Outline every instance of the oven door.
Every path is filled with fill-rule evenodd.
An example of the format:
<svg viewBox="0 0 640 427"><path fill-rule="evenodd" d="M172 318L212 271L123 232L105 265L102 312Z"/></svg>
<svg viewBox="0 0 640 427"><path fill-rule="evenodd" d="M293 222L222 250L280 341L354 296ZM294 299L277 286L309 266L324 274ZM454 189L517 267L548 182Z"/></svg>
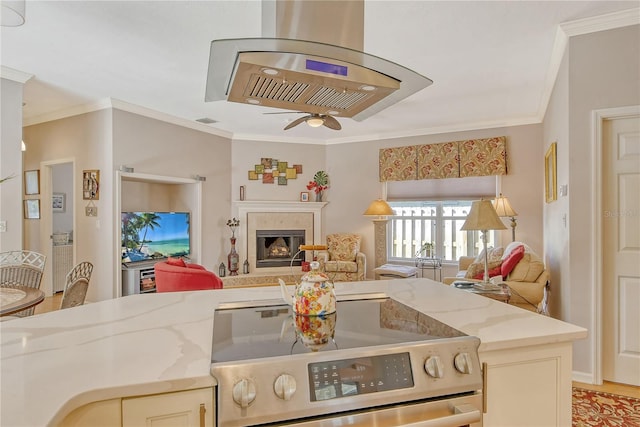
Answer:
<svg viewBox="0 0 640 427"><path fill-rule="evenodd" d="M305 427L335 427L346 426L369 427L458 427L463 426L482 427L482 403L481 392L470 396L448 398L401 405L396 405L380 408L374 408L362 411L354 411L346 413L332 414L316 418L290 422L281 425Z"/></svg>

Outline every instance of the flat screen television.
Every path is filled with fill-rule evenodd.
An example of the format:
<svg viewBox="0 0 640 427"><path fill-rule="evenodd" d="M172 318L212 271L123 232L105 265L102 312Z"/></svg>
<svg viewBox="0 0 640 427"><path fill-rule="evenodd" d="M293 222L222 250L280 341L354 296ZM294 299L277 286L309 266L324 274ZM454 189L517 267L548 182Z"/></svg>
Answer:
<svg viewBox="0 0 640 427"><path fill-rule="evenodd" d="M170 257L188 256L190 252L190 212L121 212L122 263L135 262Z"/></svg>

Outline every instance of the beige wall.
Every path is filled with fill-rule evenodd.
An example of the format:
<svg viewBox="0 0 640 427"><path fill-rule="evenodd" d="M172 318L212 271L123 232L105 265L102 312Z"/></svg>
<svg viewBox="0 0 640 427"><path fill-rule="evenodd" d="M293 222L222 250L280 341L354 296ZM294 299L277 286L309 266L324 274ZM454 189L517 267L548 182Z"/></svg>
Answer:
<svg viewBox="0 0 640 427"><path fill-rule="evenodd" d="M202 185L202 253L197 255L199 261L210 270L217 271L217 266L224 260L229 249L225 225L231 211L231 140L221 137L120 110L114 110L113 148L114 152L112 169L118 169L122 164L133 168L136 173L182 178L192 178L195 174L206 178ZM176 207L185 206L186 201L180 202L179 194L173 198ZM123 206L137 206L142 209L142 203L136 205L130 200L124 200ZM149 206L158 206L159 200L153 200ZM119 213L114 212L114 217L119 222ZM149 197L140 192L139 197ZM169 209L170 205L162 208Z"/></svg>
<svg viewBox="0 0 640 427"><path fill-rule="evenodd" d="M544 124L545 144L557 139L558 147L558 184L568 184L568 196L545 206L545 245L552 268L552 298L558 298L553 303L554 312L563 320L593 330L595 319L593 295L597 278L593 277L592 270L595 253L593 234L597 214L593 210L596 189L593 185L594 173L593 164L599 160L593 156L592 114L594 110L640 104L640 26L636 25L618 29L571 37L553 95L551 107L547 113ZM580 372L586 381L594 374L594 335L590 334L588 339L574 343L574 371ZM567 227L560 225L564 214L567 214Z"/></svg>
<svg viewBox="0 0 640 427"><path fill-rule="evenodd" d="M46 254L48 260L42 286L43 290L49 295L52 291L51 280L51 251L52 215L49 209L44 209L50 202L50 195L52 191L49 171L51 166L56 163L74 161L75 186L73 193L66 196L72 198L75 217L74 240L75 262L88 261L94 263L93 279L87 295L89 301L113 298L114 278L113 264L114 254L110 249L114 229L111 217L111 207L113 203L112 185L113 173L111 158L111 141L112 115L109 109L30 126L24 128L24 137L29 146L24 156L24 169L41 169L41 220L25 220L25 249L31 249ZM81 176L84 169L100 169L100 198L95 203L99 213L98 217L86 217L84 209L88 202L82 199Z"/></svg>
<svg viewBox="0 0 640 427"><path fill-rule="evenodd" d="M0 179L14 175L14 178L0 184L0 220L6 221L7 231L0 233L0 251L19 250L23 249L22 232L23 207L22 202L23 196L22 178L23 174L21 145L22 129L22 97L23 84L1 77L0 82L1 103L0 110L1 117L0 136Z"/></svg>
<svg viewBox="0 0 640 427"><path fill-rule="evenodd" d="M509 174L502 177L502 193L508 197L514 208L518 213L516 235L517 240L524 241L542 255L543 245L542 225L543 181L542 169L544 162L541 154L542 125L529 125L512 127L499 128L382 140L327 146L327 170L336 184L332 188L329 199L330 203L325 209L326 233L350 231L363 234L363 250L367 256L367 277L373 278L374 242L374 230L372 220L362 215L371 201L382 196L384 192L383 184L379 182L378 167L379 148L419 144L443 142L474 138L484 138L496 136L507 136ZM511 242L511 228L500 233L500 242L503 246ZM450 275L456 272L458 268L454 265L444 269L443 276ZM505 224L510 225L506 219Z"/></svg>

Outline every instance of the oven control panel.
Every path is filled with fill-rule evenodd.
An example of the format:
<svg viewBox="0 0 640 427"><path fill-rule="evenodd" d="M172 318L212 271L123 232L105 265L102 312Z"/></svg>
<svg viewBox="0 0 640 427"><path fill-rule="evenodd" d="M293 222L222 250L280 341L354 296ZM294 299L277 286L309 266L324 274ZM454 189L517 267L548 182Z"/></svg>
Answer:
<svg viewBox="0 0 640 427"><path fill-rule="evenodd" d="M477 351L480 342L477 338L465 336L441 340L414 342L407 344L339 350L306 354L296 354L286 357L270 357L250 360L246 363L225 362L212 364L211 373L217 384L216 401L220 426L239 426L278 422L288 419L295 419L404 402L442 398L446 396L475 393L482 389L482 373Z"/></svg>
<svg viewBox="0 0 640 427"><path fill-rule="evenodd" d="M321 401L343 397L413 387L414 385L409 352L402 353L381 355L366 357L310 363L308 367L310 394L311 401Z"/></svg>

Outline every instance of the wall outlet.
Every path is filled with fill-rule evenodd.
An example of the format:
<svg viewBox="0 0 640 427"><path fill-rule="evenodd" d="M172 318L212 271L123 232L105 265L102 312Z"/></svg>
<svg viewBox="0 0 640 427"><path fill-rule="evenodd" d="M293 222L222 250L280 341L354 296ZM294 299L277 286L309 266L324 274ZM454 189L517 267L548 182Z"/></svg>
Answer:
<svg viewBox="0 0 640 427"><path fill-rule="evenodd" d="M0 222L0 232L6 232L7 230L7 221L3 220L1 221Z"/></svg>

